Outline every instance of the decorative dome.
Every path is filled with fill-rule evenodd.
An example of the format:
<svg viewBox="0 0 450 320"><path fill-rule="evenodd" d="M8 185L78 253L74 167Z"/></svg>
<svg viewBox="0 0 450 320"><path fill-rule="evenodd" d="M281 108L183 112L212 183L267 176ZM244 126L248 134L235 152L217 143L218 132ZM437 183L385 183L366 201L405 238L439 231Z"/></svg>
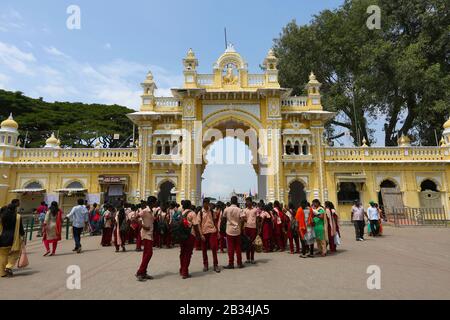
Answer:
<svg viewBox="0 0 450 320"><path fill-rule="evenodd" d="M50 137L46 140L46 146L43 148L59 148L60 144L60 140L55 137L54 133L52 133Z"/></svg>
<svg viewBox="0 0 450 320"><path fill-rule="evenodd" d="M191 47L188 51L187 56L188 59L193 59L195 58L195 54L192 49Z"/></svg>
<svg viewBox="0 0 450 320"><path fill-rule="evenodd" d="M450 118L444 123L443 128L445 129L449 129L450 127Z"/></svg>
<svg viewBox="0 0 450 320"><path fill-rule="evenodd" d="M146 84L152 84L154 83L154 79L153 75L151 71L150 70L147 74L146 78L143 83Z"/></svg>
<svg viewBox="0 0 450 320"><path fill-rule="evenodd" d="M310 75L309 76L309 84L319 84L319 83L316 78L315 74L311 71Z"/></svg>
<svg viewBox="0 0 450 320"><path fill-rule="evenodd" d="M8 119L4 120L0 125L1 129L8 129L12 131L17 131L19 127L18 123L13 119L12 113L11 113Z"/></svg>
<svg viewBox="0 0 450 320"><path fill-rule="evenodd" d="M366 138L364 137L362 141L362 147L368 147Z"/></svg>
<svg viewBox="0 0 450 320"><path fill-rule="evenodd" d="M402 135L398 140L398 145L401 147L406 147L411 145L410 143L411 141L409 137L403 134Z"/></svg>

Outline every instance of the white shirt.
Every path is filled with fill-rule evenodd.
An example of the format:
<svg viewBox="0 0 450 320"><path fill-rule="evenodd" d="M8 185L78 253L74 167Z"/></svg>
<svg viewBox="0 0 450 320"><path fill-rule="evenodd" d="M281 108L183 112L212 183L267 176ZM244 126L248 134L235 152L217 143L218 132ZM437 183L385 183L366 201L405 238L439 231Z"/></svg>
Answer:
<svg viewBox="0 0 450 320"><path fill-rule="evenodd" d="M369 206L367 210L368 218L370 220L379 220L379 218L378 209L375 207Z"/></svg>

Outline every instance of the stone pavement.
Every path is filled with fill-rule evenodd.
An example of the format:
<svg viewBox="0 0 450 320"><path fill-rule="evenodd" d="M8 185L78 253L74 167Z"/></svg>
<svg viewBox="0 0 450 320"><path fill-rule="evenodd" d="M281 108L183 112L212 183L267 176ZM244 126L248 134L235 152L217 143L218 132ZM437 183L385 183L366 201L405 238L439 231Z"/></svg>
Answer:
<svg viewBox="0 0 450 320"><path fill-rule="evenodd" d="M384 237L358 242L354 241L354 232L352 226L343 226L343 242L337 254L323 258L319 257L304 259L285 253L256 254L257 264L243 269L225 270L218 274L212 271L203 273L201 252L195 250L190 269L193 278L182 280L178 274L179 263L178 259L179 249L155 249L150 265L149 273L154 276L154 280L141 283L136 281L134 276L142 254L131 251L124 253L115 253L112 247L104 248L99 245L100 237L87 237L82 239L84 251L81 255L72 253L73 243L70 239L59 244L56 257L42 257L44 250L42 243L36 240L28 244L30 267L16 271L14 279L0 279L0 299L228 299L420 299L450 299L450 228L400 228L384 227ZM69 265L78 265L81 269L81 290L68 290L65 282L69 276L66 272ZM381 290L371 290L367 289L367 267L374 264L381 268ZM227 262L227 254L219 254L219 262L224 266Z"/></svg>

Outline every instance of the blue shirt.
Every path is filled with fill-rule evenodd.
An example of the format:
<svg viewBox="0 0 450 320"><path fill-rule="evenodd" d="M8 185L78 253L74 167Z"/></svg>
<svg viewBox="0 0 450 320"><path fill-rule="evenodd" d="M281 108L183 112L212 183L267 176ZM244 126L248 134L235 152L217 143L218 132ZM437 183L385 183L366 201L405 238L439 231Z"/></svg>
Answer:
<svg viewBox="0 0 450 320"><path fill-rule="evenodd" d="M73 227L80 228L84 228L86 222L88 222L89 218L88 211L84 205L80 205L73 207L69 214L66 216L71 220Z"/></svg>

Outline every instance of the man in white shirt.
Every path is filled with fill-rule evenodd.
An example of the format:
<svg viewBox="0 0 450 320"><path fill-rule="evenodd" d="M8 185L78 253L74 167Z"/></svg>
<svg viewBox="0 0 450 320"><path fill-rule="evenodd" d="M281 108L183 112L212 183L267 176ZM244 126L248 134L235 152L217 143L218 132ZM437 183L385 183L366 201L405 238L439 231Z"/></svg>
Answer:
<svg viewBox="0 0 450 320"><path fill-rule="evenodd" d="M375 202L371 201L369 203L370 205L367 210L368 219L370 224L371 231L373 235L373 236L377 236L379 232L379 212L377 207L376 206Z"/></svg>
<svg viewBox="0 0 450 320"><path fill-rule="evenodd" d="M236 251L237 260L237 264L238 268L243 268L241 248L241 224L244 220L245 215L242 209L238 207L238 200L236 196L231 197L231 205L225 209L223 215L227 220L226 228L227 240L229 262L228 266L223 267L226 269L234 269L234 254Z"/></svg>
<svg viewBox="0 0 450 320"><path fill-rule="evenodd" d="M73 236L75 244L75 248L72 250L78 252L76 253L81 253L81 235L89 220L88 211L85 206L85 201L82 199L78 199L77 206L73 207L69 214L67 215L66 219L69 219L72 223L73 232Z"/></svg>
<svg viewBox="0 0 450 320"><path fill-rule="evenodd" d="M366 214L363 207L360 202L359 200L355 200L353 205L352 208L351 215L352 219L351 220L354 224L355 229L356 241L364 241L364 230L365 222L364 217Z"/></svg>

